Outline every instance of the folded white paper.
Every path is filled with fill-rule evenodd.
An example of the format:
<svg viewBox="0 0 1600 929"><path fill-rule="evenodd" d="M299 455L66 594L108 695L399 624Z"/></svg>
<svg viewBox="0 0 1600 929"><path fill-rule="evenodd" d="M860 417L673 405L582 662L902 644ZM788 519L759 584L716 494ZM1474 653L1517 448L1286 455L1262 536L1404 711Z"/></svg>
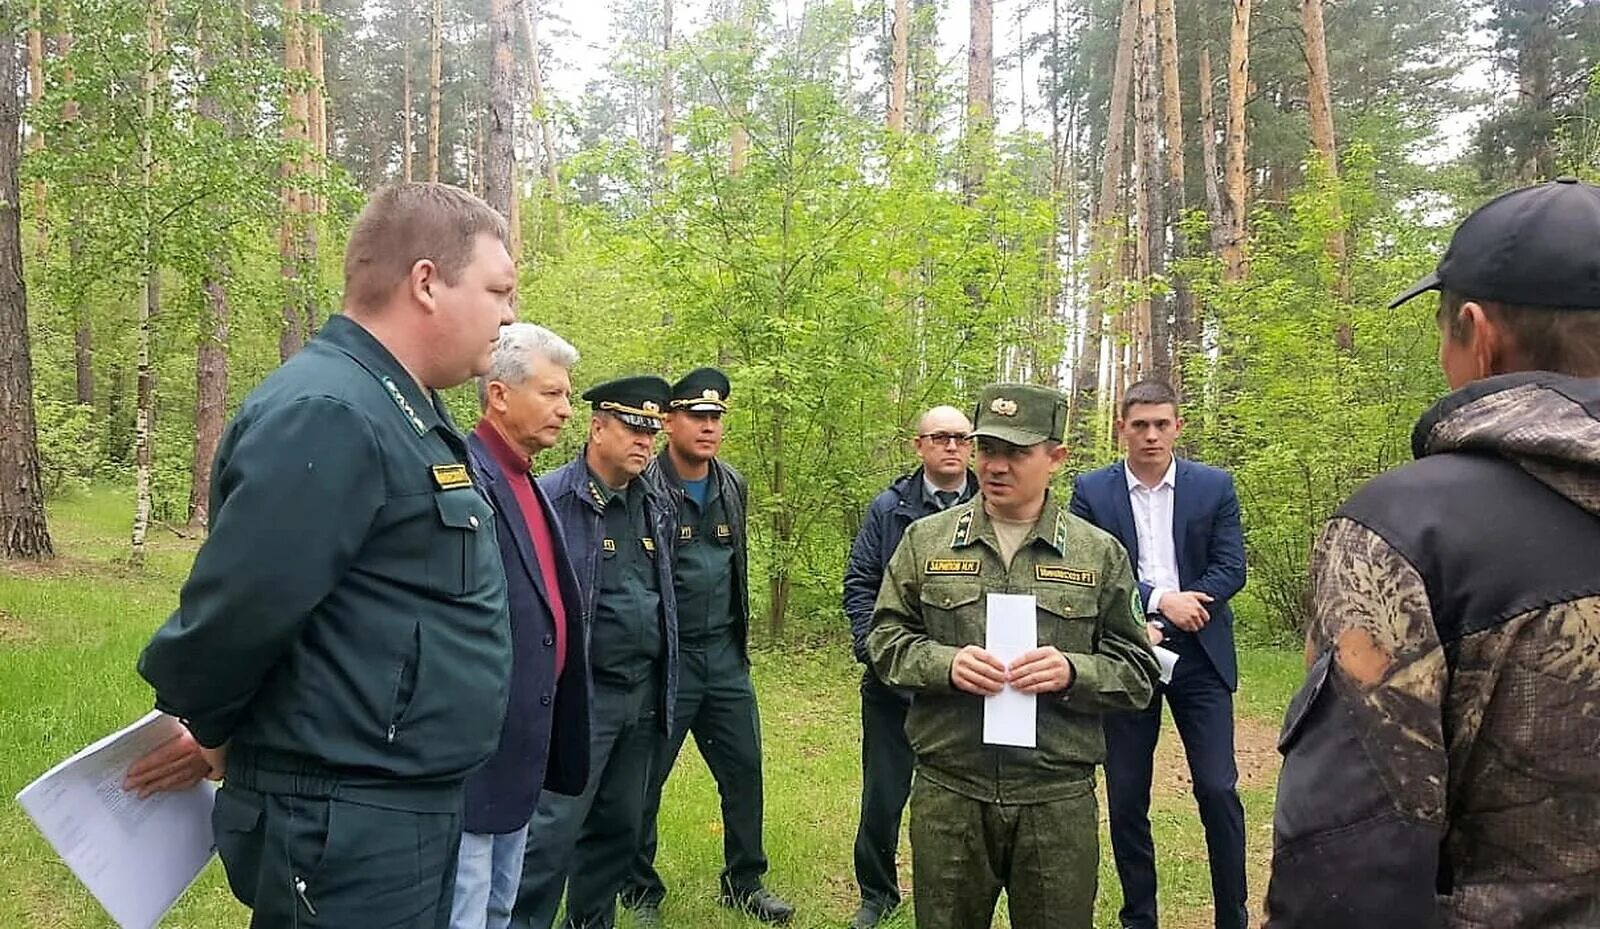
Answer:
<svg viewBox="0 0 1600 929"><path fill-rule="evenodd" d="M1157 659L1160 670L1160 682L1170 684L1174 668L1180 656L1172 650L1156 645L1152 649Z"/></svg>
<svg viewBox="0 0 1600 929"><path fill-rule="evenodd" d="M187 790L158 792L143 800L121 788L131 763L181 732L182 724L172 717L154 710L135 723L92 744L47 771L17 795L18 802L77 877L122 929L151 929L206 866L214 850L210 817L216 787L206 780Z"/></svg>
<svg viewBox="0 0 1600 929"><path fill-rule="evenodd" d="M1037 647L1037 624L1036 601L1033 595L991 594L987 598L986 650L1007 666L1025 653ZM1035 695L1022 693L1007 685L1001 692L985 698L983 741L990 744L1035 748L1037 744L1037 715Z"/></svg>

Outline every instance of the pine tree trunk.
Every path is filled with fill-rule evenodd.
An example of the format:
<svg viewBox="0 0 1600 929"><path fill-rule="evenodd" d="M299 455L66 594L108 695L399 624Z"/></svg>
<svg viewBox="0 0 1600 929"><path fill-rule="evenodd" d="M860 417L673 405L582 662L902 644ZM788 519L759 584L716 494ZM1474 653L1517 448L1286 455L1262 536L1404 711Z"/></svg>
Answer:
<svg viewBox="0 0 1600 929"><path fill-rule="evenodd" d="M300 250L303 246L300 227L304 217L305 205L301 189L304 161L303 148L309 142L307 105L303 84L306 69L303 39L303 11L301 0L284 0L283 22L284 66L290 82L284 128L285 140L293 149L285 158L281 168L282 191L279 242L280 275L284 285L279 338L280 361L286 361L304 345L305 337L303 318L305 299Z"/></svg>
<svg viewBox="0 0 1600 929"><path fill-rule="evenodd" d="M513 25L509 0L489 0L490 66L487 121L487 148L485 178L486 201L509 220L515 195L512 185L514 158Z"/></svg>
<svg viewBox="0 0 1600 929"><path fill-rule="evenodd" d="M1165 164L1159 153L1161 114L1159 100L1161 77L1157 39L1156 0L1140 0L1139 27L1136 49L1135 137L1139 182L1136 186L1137 223L1136 276L1142 283L1149 284L1165 272L1166 231L1165 226L1165 192L1167 188ZM1136 377L1150 376L1170 382L1171 365L1168 341L1168 309L1163 295L1151 292L1139 301L1136 317L1137 336L1134 372Z"/></svg>
<svg viewBox="0 0 1600 929"><path fill-rule="evenodd" d="M402 179L408 183L414 181L414 123L413 52L410 33L410 16L404 16L406 23L402 67Z"/></svg>
<svg viewBox="0 0 1600 929"><path fill-rule="evenodd" d="M667 166L673 153L675 131L673 42L673 0L662 0L662 52L661 77L658 94L658 106L660 113L658 152L662 183L666 181Z"/></svg>
<svg viewBox="0 0 1600 929"><path fill-rule="evenodd" d="M1180 59L1175 17L1174 0L1157 0L1156 6L1161 52L1163 132L1166 150L1167 193L1165 222L1170 231L1172 258L1176 261L1186 258L1187 243L1179 225L1186 210L1184 139L1179 63ZM1184 357L1195 347L1197 340L1194 323L1193 296L1183 275L1173 275L1172 323L1168 338L1167 356L1170 360L1171 380L1175 387L1179 385Z"/></svg>
<svg viewBox="0 0 1600 929"><path fill-rule="evenodd" d="M46 523L33 394L31 352L23 267L19 177L21 100L16 93L20 51L15 35L0 31L0 558L47 558L54 554Z"/></svg>
<svg viewBox="0 0 1600 929"><path fill-rule="evenodd" d="M1252 0L1231 0L1232 4L1228 74L1227 138L1225 177L1229 222L1228 239L1224 254L1226 280L1238 280L1244 277L1246 270L1244 247L1246 239L1246 136L1245 105L1249 88L1249 35Z"/></svg>
<svg viewBox="0 0 1600 929"><path fill-rule="evenodd" d="M195 440L191 463L191 484L187 512L188 527L197 531L208 527L212 465L224 426L228 377L229 311L226 286L229 275L225 249L219 249L212 257L209 271L201 281L201 303L197 321L196 344ZM224 119L219 103L213 95L205 94L197 100L196 109L201 117L235 131ZM209 72L215 61L211 46L215 36L206 34L202 28L200 39L203 71Z"/></svg>
<svg viewBox="0 0 1600 929"><path fill-rule="evenodd" d="M894 17L892 29L892 41L890 95L886 121L888 132L900 134L905 132L910 42L909 0L894 0Z"/></svg>
<svg viewBox="0 0 1600 929"><path fill-rule="evenodd" d="M911 8L908 65L910 71L912 119L913 132L925 136L932 132L935 111L934 98L937 87L937 57L936 53L937 27L935 21L938 9L935 0L911 0Z"/></svg>
<svg viewBox="0 0 1600 929"><path fill-rule="evenodd" d="M34 0L30 8L27 36L28 48L28 87L30 102L36 106L42 101L44 88L44 50L42 13L40 0ZM46 189L42 180L35 180L32 193L35 228L35 253L42 256L48 251L48 224L45 206ZM36 152L44 149L44 135L39 127L33 125L29 140L29 149Z"/></svg>
<svg viewBox="0 0 1600 929"><path fill-rule="evenodd" d="M1330 182L1338 180L1339 168L1331 103L1331 84L1328 70L1322 0L1301 0L1301 16L1308 76L1308 105L1312 138ZM1327 247L1334 264L1336 290L1342 301L1349 298L1349 287L1342 213L1337 198L1334 202L1337 225L1329 234ZM1336 345L1347 352L1354 347L1353 326L1345 313L1335 331Z"/></svg>
<svg viewBox="0 0 1600 929"><path fill-rule="evenodd" d="M145 226L141 242L141 271L143 279L139 294L138 313L135 448L136 505L131 535L131 559L136 565L144 562L146 538L152 509L154 378L151 356L154 317L159 313L159 270L155 263L152 193L155 161L153 127L165 53L164 30L166 15L165 0L149 0L147 11L147 42L140 130L140 173L142 185L142 222Z"/></svg>
<svg viewBox="0 0 1600 929"><path fill-rule="evenodd" d="M1557 40L1554 0L1521 0L1517 17L1523 25L1522 35L1516 36L1517 60L1518 107L1527 128L1523 128L1515 180L1518 184L1529 185L1550 177L1554 170L1555 150L1552 136L1556 127L1550 116L1555 47Z"/></svg>
<svg viewBox="0 0 1600 929"><path fill-rule="evenodd" d="M966 108L966 167L963 188L967 202L972 202L983 189L989 158L989 145L992 133L994 89L993 66L993 0L970 0L970 34L969 39Z"/></svg>
<svg viewBox="0 0 1600 929"><path fill-rule="evenodd" d="M730 98L729 107L732 124L730 135L730 174L734 176L740 175L747 161L750 142L749 132L745 122L748 114L748 101L739 93ZM752 50L754 25L752 5L755 0L736 0L737 25L741 39L741 57L748 59Z"/></svg>
<svg viewBox="0 0 1600 929"><path fill-rule="evenodd" d="M544 165L544 172L551 196L559 199L560 192L558 170L559 166L548 115L547 103L545 99L537 18L535 8L535 0L523 0L522 7L526 42L529 48L529 71L534 113L538 126Z"/></svg>
<svg viewBox="0 0 1600 929"><path fill-rule="evenodd" d="M429 118L428 181L435 182L439 181L440 153L443 43L443 21L442 0L433 0L430 21Z"/></svg>
<svg viewBox="0 0 1600 929"><path fill-rule="evenodd" d="M310 85L306 92L309 147L305 165L305 175L320 183L324 178L327 158L326 107L323 43L321 26L321 0L306 0L308 15L303 30ZM299 258L301 279L303 283L304 340L309 343L319 327L321 312L318 283L320 222L324 211L324 204L321 195L313 190L303 195L303 216L302 243Z"/></svg>

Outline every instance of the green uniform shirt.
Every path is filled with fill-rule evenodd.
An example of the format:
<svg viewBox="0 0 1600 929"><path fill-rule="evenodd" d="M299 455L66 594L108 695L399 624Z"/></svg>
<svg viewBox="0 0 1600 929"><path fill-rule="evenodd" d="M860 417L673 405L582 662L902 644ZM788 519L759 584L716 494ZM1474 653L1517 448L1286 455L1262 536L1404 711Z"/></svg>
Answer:
<svg viewBox="0 0 1600 929"><path fill-rule="evenodd" d="M733 624L733 570L734 544L733 529L714 474L706 482L706 501L703 507L682 490L681 483L675 476L667 479L676 482L678 540L674 550L674 584L677 597L680 644L690 647L710 645L728 634Z"/></svg>
<svg viewBox="0 0 1600 929"><path fill-rule="evenodd" d="M252 390L224 434L214 464L210 532L180 593L180 607L154 635L140 658L139 671L155 687L157 707L186 720L199 743L292 754L319 765L372 778L445 781L462 778L496 750L512 661L504 579L491 508L469 478L466 444L433 395L424 392L381 344L350 318L335 314L312 342Z"/></svg>
<svg viewBox="0 0 1600 929"><path fill-rule="evenodd" d="M885 683L916 691L905 729L918 759L919 776L974 799L1003 803L1049 802L1073 795L1105 755L1100 720L1101 711L1141 709L1149 703L1158 674L1126 552L1113 537L1069 513L1047 495L1042 515L1006 568L981 496L911 524L887 567L866 644L874 667ZM984 745L982 738L983 698L956 689L949 678L954 656L961 647L986 641L987 593L1033 594L1037 599L1038 643L1057 647L1074 667L1074 681L1065 692L1037 696L1037 749Z"/></svg>
<svg viewBox="0 0 1600 929"><path fill-rule="evenodd" d="M591 473L591 480L604 500L601 553L591 639L593 673L598 677L632 684L653 674L664 647L659 619L660 603L659 582L654 560L660 553L648 523L643 482L634 477L621 492L609 488Z"/></svg>

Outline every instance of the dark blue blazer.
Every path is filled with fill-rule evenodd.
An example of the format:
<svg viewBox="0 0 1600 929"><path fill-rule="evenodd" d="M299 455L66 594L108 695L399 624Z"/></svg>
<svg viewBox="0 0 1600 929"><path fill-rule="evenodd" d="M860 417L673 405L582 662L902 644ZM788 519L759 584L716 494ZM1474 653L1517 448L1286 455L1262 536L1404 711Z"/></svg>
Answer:
<svg viewBox="0 0 1600 929"><path fill-rule="evenodd" d="M1225 471L1179 458L1175 477L1173 526L1176 560L1182 589L1207 593L1214 599L1207 607L1211 619L1197 635L1200 645L1229 689L1237 690L1237 663L1233 633L1233 615L1228 601L1246 582L1245 554L1238 499L1231 476ZM1138 538L1128 489L1125 462L1117 463L1082 475L1075 481L1069 510L1115 536L1126 548L1136 572L1139 560ZM1153 587L1142 581L1138 584L1141 599L1147 603Z"/></svg>
<svg viewBox="0 0 1600 929"><path fill-rule="evenodd" d="M535 481L534 493L552 530L561 598L566 614L566 656L560 681L555 680L554 624L550 601L528 529L505 473L477 435L468 436L469 460L475 478L495 507L498 542L506 572L513 654L506 715L496 753L466 780L463 827L467 832L501 834L517 831L529 821L542 788L569 795L580 795L588 779L591 686L584 601L569 559L561 523Z"/></svg>

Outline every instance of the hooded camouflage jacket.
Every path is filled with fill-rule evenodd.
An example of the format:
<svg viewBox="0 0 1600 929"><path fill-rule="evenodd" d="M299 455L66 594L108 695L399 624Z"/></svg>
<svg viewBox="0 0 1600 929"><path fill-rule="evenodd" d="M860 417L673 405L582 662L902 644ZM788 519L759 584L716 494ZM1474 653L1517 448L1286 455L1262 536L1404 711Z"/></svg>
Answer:
<svg viewBox="0 0 1600 929"><path fill-rule="evenodd" d="M866 645L875 669L885 683L915 692L905 729L917 759L918 776L964 796L996 803L1044 803L1092 791L1093 765L1104 760L1101 711L1139 709L1149 704L1158 673L1126 552L1113 537L1065 510L1052 494L1045 499L1043 513L1006 568L981 496L910 524L886 570ZM1037 696L1037 749L983 744L984 698L956 689L949 678L953 659L961 647L986 641L987 593L1033 594L1036 598L1037 642L1060 649L1074 668L1074 679L1065 692Z"/></svg>
<svg viewBox="0 0 1600 929"><path fill-rule="evenodd" d="M1285 757L1277 798L1272 875L1266 901L1270 929L1313 927L1499 929L1600 927L1600 382L1533 371L1480 381L1446 397L1420 421L1412 438L1417 461L1370 481L1327 523L1311 562L1313 614L1307 638L1308 678L1289 708L1279 746Z"/></svg>

